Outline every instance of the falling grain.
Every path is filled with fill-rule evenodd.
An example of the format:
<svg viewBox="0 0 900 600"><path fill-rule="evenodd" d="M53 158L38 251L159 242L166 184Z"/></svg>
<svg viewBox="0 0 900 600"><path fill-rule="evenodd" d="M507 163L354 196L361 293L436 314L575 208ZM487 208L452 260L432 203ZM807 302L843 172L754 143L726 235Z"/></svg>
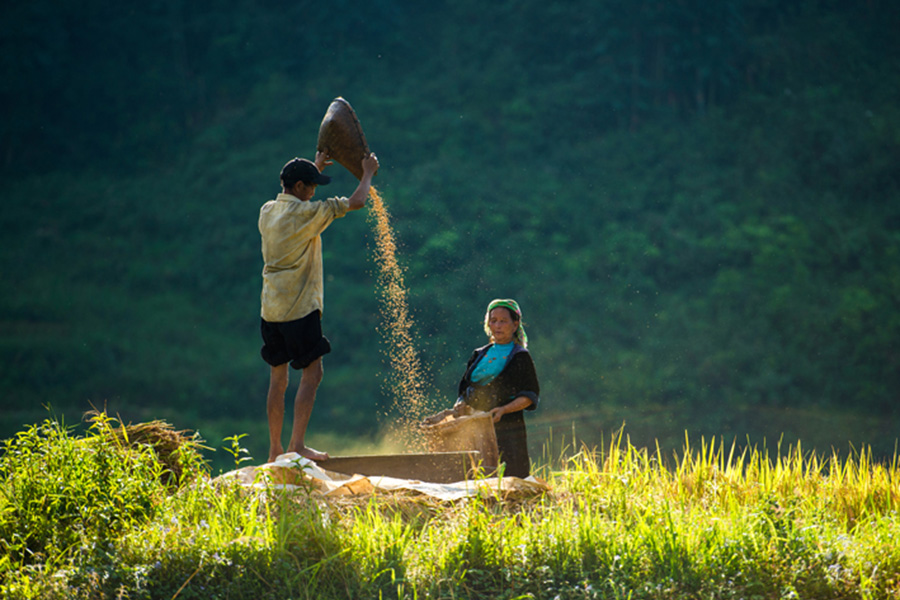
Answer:
<svg viewBox="0 0 900 600"><path fill-rule="evenodd" d="M386 346L386 353L390 366L388 388L393 400L389 416L391 433L405 439L409 444L417 445L421 442L415 434L417 422L421 419L422 411L427 409L425 389L426 374L415 346L413 336L413 325L407 302L407 292L404 282L403 271L396 259L397 249L388 211L379 193L373 186L369 194L371 205L369 216L375 231L375 258L378 269L378 287L382 321L382 333Z"/></svg>

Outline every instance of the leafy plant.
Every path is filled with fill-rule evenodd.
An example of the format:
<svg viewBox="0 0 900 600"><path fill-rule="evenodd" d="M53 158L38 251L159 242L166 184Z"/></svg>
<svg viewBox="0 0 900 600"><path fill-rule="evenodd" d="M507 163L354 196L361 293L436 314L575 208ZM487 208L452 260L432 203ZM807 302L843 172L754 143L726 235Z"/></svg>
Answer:
<svg viewBox="0 0 900 600"><path fill-rule="evenodd" d="M230 442L230 445L222 447L234 458L234 466L236 469L240 467L241 463L252 460L249 450L241 446L240 440L249 434L240 434L231 436L225 437L223 441Z"/></svg>
<svg viewBox="0 0 900 600"><path fill-rule="evenodd" d="M51 420L31 427L3 443L3 454L0 460L0 549L6 560L6 568L15 568L36 563L91 560L106 556L112 549L112 542L128 527L153 516L166 495L166 488L161 477L163 467L150 446L131 446L117 435L113 419L98 414L85 437L75 437L64 424Z"/></svg>

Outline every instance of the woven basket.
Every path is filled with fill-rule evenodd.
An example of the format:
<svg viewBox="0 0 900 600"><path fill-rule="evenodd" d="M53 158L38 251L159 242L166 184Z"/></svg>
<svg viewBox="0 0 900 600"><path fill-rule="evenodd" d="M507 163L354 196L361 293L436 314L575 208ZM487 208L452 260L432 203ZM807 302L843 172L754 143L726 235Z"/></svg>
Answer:
<svg viewBox="0 0 900 600"><path fill-rule="evenodd" d="M317 143L317 150L325 153L352 173L357 179L361 179L363 174L362 161L370 152L359 121L353 109L345 99L338 97L330 105L320 125Z"/></svg>

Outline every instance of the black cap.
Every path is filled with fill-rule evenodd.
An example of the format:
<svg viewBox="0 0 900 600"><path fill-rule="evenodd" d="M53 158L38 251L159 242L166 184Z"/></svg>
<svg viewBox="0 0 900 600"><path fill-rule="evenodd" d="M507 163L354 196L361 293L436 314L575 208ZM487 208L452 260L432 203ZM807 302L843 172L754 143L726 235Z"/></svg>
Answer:
<svg viewBox="0 0 900 600"><path fill-rule="evenodd" d="M306 159L298 158L294 158L283 166L280 177L282 184L287 188L292 188L296 183L301 181L307 184L326 185L331 182L331 177L322 174L313 162Z"/></svg>

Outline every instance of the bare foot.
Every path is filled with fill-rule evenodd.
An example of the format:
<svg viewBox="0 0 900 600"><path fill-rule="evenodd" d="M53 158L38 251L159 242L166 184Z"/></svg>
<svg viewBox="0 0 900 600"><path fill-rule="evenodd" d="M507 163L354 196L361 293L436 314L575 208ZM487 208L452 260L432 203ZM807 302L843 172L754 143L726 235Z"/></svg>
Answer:
<svg viewBox="0 0 900 600"><path fill-rule="evenodd" d="M330 456L325 452L321 452L309 447L304 446L298 449L289 449L289 451L295 452L301 456L310 460L314 461L327 460Z"/></svg>
<svg viewBox="0 0 900 600"><path fill-rule="evenodd" d="M269 455L268 459L268 463L272 463L276 460L279 455L284 454L283 448L279 446L280 447L270 447Z"/></svg>

